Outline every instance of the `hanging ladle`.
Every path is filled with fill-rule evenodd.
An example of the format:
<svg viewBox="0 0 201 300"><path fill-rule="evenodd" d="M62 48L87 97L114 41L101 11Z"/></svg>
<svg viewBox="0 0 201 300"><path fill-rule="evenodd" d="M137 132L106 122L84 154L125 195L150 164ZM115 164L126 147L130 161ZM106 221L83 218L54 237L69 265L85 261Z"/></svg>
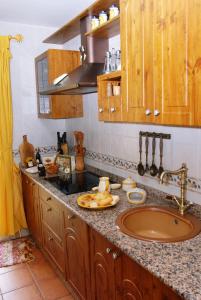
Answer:
<svg viewBox="0 0 201 300"><path fill-rule="evenodd" d="M145 170L143 165L142 162L142 136L140 133L139 140L139 149L140 157L140 161L137 167L138 173L141 177L142 176L145 174Z"/></svg>
<svg viewBox="0 0 201 300"><path fill-rule="evenodd" d="M163 138L161 134L160 136L160 146L159 144L160 150L160 165L158 171L158 176L160 177L164 170L163 165L162 167L163 153Z"/></svg>
<svg viewBox="0 0 201 300"><path fill-rule="evenodd" d="M157 175L158 171L157 166L155 164L155 154L156 140L155 135L153 135L152 144L152 164L150 168L150 175L154 177L155 176Z"/></svg>
<svg viewBox="0 0 201 300"><path fill-rule="evenodd" d="M148 172L149 171L148 158L148 154L149 144L149 140L148 133L146 134L145 143L145 151L146 159L145 172Z"/></svg>

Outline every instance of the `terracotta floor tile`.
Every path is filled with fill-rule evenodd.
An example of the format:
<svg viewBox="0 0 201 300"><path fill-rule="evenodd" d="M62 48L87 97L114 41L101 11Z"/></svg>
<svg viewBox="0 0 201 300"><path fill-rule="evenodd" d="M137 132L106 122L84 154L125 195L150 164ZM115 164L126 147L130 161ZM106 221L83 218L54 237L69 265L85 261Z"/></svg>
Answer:
<svg viewBox="0 0 201 300"><path fill-rule="evenodd" d="M17 265L7 266L9 267L4 267L0 268L0 275L17 269L25 268L25 264L15 264Z"/></svg>
<svg viewBox="0 0 201 300"><path fill-rule="evenodd" d="M38 286L40 290L42 295L45 299L46 300L53 300L61 298L65 296L69 295L69 291L67 290L62 282L59 278L51 278L53 279L48 279L42 280L38 282Z"/></svg>
<svg viewBox="0 0 201 300"><path fill-rule="evenodd" d="M46 279L52 278L56 277L56 275L52 268L50 266L48 262L46 261L39 262L35 261L35 263L27 264L28 267L31 272L31 273L34 277L36 281Z"/></svg>
<svg viewBox="0 0 201 300"><path fill-rule="evenodd" d="M4 294L3 295L3 300L40 300L42 299L38 290L35 285L31 285L29 286L15 290L11 292Z"/></svg>
<svg viewBox="0 0 201 300"><path fill-rule="evenodd" d="M35 261L37 261L37 262L41 261L45 261L46 260L42 252L37 248L33 248L32 251L32 253L35 258L34 262Z"/></svg>
<svg viewBox="0 0 201 300"><path fill-rule="evenodd" d="M0 289L2 293L2 294L13 290L18 289L25 286L31 285L33 282L33 281L29 272L27 269L28 268L20 268L22 269L17 269L10 272L6 273L0 275Z"/></svg>

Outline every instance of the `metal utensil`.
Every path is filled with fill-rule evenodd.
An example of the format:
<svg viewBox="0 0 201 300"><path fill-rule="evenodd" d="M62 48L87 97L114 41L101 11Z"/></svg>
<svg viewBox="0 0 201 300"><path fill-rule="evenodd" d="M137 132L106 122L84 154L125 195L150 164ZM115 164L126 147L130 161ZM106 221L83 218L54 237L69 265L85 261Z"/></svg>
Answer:
<svg viewBox="0 0 201 300"><path fill-rule="evenodd" d="M140 157L140 161L137 167L138 173L140 176L143 176L145 172L144 165L143 167L142 160L142 136L140 133L139 140L139 149Z"/></svg>
<svg viewBox="0 0 201 300"><path fill-rule="evenodd" d="M160 165L158 171L158 176L161 177L159 176L163 173L164 169L162 165L163 155L163 139L161 134L160 139L160 145L159 143L160 151Z"/></svg>
<svg viewBox="0 0 201 300"><path fill-rule="evenodd" d="M148 172L149 170L148 160L148 156L149 142L148 134L146 134L145 143L145 147L146 159L145 172Z"/></svg>
<svg viewBox="0 0 201 300"><path fill-rule="evenodd" d="M155 164L155 151L156 143L156 139L155 135L153 135L152 144L152 164L150 168L150 175L154 177L155 176L157 175L158 171L158 170Z"/></svg>

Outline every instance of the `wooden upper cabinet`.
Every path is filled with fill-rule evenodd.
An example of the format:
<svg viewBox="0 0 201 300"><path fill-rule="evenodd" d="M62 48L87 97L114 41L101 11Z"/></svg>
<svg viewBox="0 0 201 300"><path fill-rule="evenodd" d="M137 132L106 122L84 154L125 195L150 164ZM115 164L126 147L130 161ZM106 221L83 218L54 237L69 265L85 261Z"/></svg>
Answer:
<svg viewBox="0 0 201 300"><path fill-rule="evenodd" d="M121 86L121 71L117 71L109 74L106 74L98 76L98 106L99 120L102 121L117 122L122 121L122 107Z"/></svg>
<svg viewBox="0 0 201 300"><path fill-rule="evenodd" d="M150 1L134 0L124 0L119 3L121 4L120 9L121 16L120 17L121 41L122 59L122 90L123 112L123 120L130 122L153 122L153 114L151 114L153 107L153 61L152 57L153 45L153 30L152 21L153 8Z"/></svg>
<svg viewBox="0 0 201 300"><path fill-rule="evenodd" d="M38 103L38 116L41 118L54 118L52 119L66 118L83 117L83 109L82 96L78 95L64 95L44 96L39 94L39 91L45 89L49 85L53 84L53 80L64 73L68 73L80 65L80 55L78 51L61 50L53 49L52 48L35 58L36 78L37 95Z"/></svg>
<svg viewBox="0 0 201 300"><path fill-rule="evenodd" d="M188 54L189 52L188 69L189 73L191 76L191 86L192 100L195 104L195 126L201 126L201 47L200 49L201 41L201 25L200 21L201 11L201 2L198 0L188 0L188 19L189 19L188 23L190 24L189 35L188 46L189 44Z"/></svg>
<svg viewBox="0 0 201 300"><path fill-rule="evenodd" d="M191 25L189 22L189 14L193 13L189 11L188 5L192 0L159 0L154 0L155 11L154 26L154 32L155 36L154 43L154 64L155 68L154 79L154 90L156 90L154 110L155 118L155 122L161 124L186 125L194 125L194 111L191 84L192 76L189 72L188 66L189 56L189 38L191 34Z"/></svg>
<svg viewBox="0 0 201 300"><path fill-rule="evenodd" d="M194 114L194 104L196 96L198 103L200 91L198 85L200 78L200 74L194 74L190 68L195 66L199 53L195 54L194 50L196 38L196 23L194 19L194 11L197 10L197 21L201 11L199 1L181 0L123 0L121 3L121 38L122 60L122 91L124 118L125 121L147 123L147 122L159 124L189 126L195 125Z"/></svg>

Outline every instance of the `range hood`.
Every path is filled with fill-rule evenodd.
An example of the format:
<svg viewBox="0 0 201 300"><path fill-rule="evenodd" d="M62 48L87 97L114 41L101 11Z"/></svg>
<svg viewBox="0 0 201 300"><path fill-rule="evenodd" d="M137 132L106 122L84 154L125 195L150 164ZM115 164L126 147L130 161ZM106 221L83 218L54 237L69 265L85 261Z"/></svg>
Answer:
<svg viewBox="0 0 201 300"><path fill-rule="evenodd" d="M74 95L96 93L97 91L97 76L103 73L104 67L104 59L105 53L108 49L108 39L104 38L96 39L92 37L84 35L89 31L90 21L89 17L86 17L80 20L81 43L80 52L82 65L78 67L67 75L66 77L57 83L50 86L46 89L39 92L42 95Z"/></svg>

